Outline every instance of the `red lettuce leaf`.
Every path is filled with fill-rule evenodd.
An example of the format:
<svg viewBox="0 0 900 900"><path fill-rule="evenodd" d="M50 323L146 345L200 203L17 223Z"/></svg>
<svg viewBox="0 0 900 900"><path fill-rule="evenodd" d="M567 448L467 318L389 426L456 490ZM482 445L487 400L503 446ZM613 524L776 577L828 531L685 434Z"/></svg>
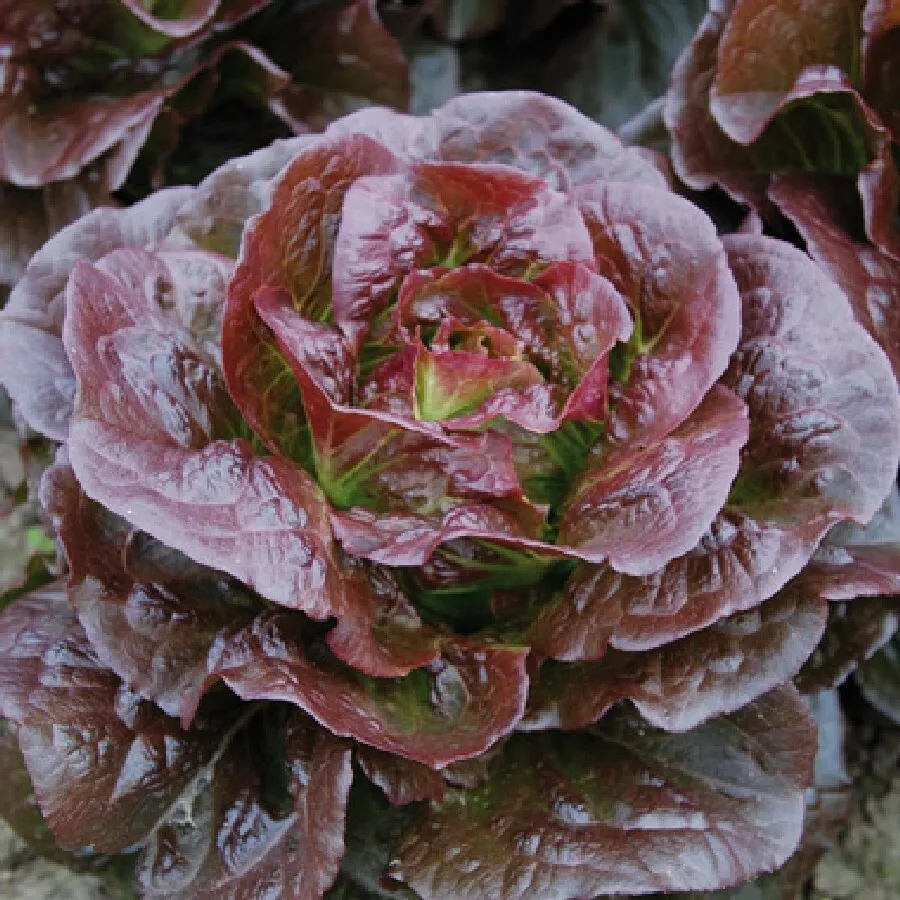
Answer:
<svg viewBox="0 0 900 900"><path fill-rule="evenodd" d="M117 677L100 665L65 598L62 585L41 590L17 601L0 619L0 711L19 726L19 739L41 809L60 846L76 849L90 846L97 852L122 852L144 838L215 750L215 733L201 730L186 735L178 725L121 683Z"/></svg>
<svg viewBox="0 0 900 900"><path fill-rule="evenodd" d="M273 452L290 452L294 439L291 433L305 424L298 402L299 396L276 347L254 308L254 296L265 285L289 290L294 308L305 318L318 320L330 304L333 244L345 194L360 176L394 171L400 163L388 149L368 137L352 134L322 138L303 148L285 169L272 190L268 209L252 221L244 233L240 258L229 289L222 334L224 367L230 391L248 424Z"/></svg>
<svg viewBox="0 0 900 900"><path fill-rule="evenodd" d="M334 250L333 316L355 348L360 348L372 321L388 304L403 275L413 269L436 265L458 266L461 262L484 262L502 274L523 276L532 263L593 261L589 236L572 198L553 190L542 180L507 166L429 162L413 164L399 174L359 178L347 192Z"/></svg>
<svg viewBox="0 0 900 900"><path fill-rule="evenodd" d="M783 107L801 75L810 66L834 66L855 78L859 54L861 0L818 0L814 3L794 0L719 0L713 7L730 11L718 45L716 73L710 89L710 108L719 125L731 139L747 145L757 139L773 116Z"/></svg>
<svg viewBox="0 0 900 900"><path fill-rule="evenodd" d="M795 683L805 693L838 687L855 671L890 641L900 626L900 601L895 597L861 597L847 603L834 603L830 605L828 623L821 641L799 674ZM805 579L802 575L797 581L805 587Z"/></svg>
<svg viewBox="0 0 900 900"><path fill-rule="evenodd" d="M715 716L731 713L793 677L812 653L826 628L827 602L804 593L802 588L790 586L755 609L724 618L708 628L657 649L634 654L611 650L600 661L572 663L545 662L536 685L531 691L524 726L530 730L550 728L579 729L600 720L614 703L629 699L650 724L668 731L686 731Z"/></svg>
<svg viewBox="0 0 900 900"><path fill-rule="evenodd" d="M241 426L226 392L218 365L189 334L154 305L167 295L154 291L148 297L141 274L157 273L153 255L122 251L106 259L103 269L82 263L73 271L68 287L68 309L64 339L81 385L68 445L73 468L86 493L118 515L199 563L228 572L267 598L323 618L343 611L345 596L334 561L327 502L311 478L283 457L257 457L248 441L225 439Z"/></svg>
<svg viewBox="0 0 900 900"><path fill-rule="evenodd" d="M39 593L18 602L0 618L0 707L19 727L20 741L42 810L61 845L120 853L146 841L137 876L146 895L221 897L223 891L256 892L276 880L287 895L314 898L334 881L343 850L344 815L351 777L350 748L297 712L283 708L237 710L215 698L188 732L141 698L100 665L60 593Z"/></svg>
<svg viewBox="0 0 900 900"><path fill-rule="evenodd" d="M172 230L177 210L192 196L192 188L175 188L159 193L126 210L99 209L84 216L55 235L34 256L0 316L0 379L30 426L51 439L65 440L73 405L75 384L70 362L64 354L61 337L65 308L64 290L70 273L79 260L95 261L120 247L152 247L164 241Z"/></svg>
<svg viewBox="0 0 900 900"><path fill-rule="evenodd" d="M64 227L108 199L100 186L85 178L48 186L41 190L18 189L10 185L0 185L0 298L0 307L5 299L4 291L12 288L22 276L29 262L47 240Z"/></svg>
<svg viewBox="0 0 900 900"><path fill-rule="evenodd" d="M528 91L481 92L455 97L434 113L437 138L437 155L443 160L470 163L502 163L538 175L557 190L567 190L577 185L603 181L627 181L665 187L665 180L656 167L639 150L625 147L615 135L559 99Z"/></svg>
<svg viewBox="0 0 900 900"><path fill-rule="evenodd" d="M530 638L533 645L547 655L566 660L598 658L608 642L622 650L637 650L661 645L703 627L724 615L752 608L775 593L807 563L824 534L841 519L869 520L894 484L899 444L896 384L882 353L853 320L846 298L826 276L795 249L769 239L747 235L728 237L729 257L744 301L742 342L722 382L745 400L750 414L750 436L729 501L695 548L657 572L639 578L618 574L609 567L584 567L542 612Z"/></svg>
<svg viewBox="0 0 900 900"><path fill-rule="evenodd" d="M863 42L863 66L864 88L867 97L891 131L894 141L900 141L900 93L898 93L897 64L900 36L900 24L898 20L896 3L891 0L870 0L866 4L862 21L865 34Z"/></svg>
<svg viewBox="0 0 900 900"><path fill-rule="evenodd" d="M199 778L194 792L186 792L162 819L138 861L137 880L143 896L207 900L224 897L279 896L310 900L321 897L335 880L343 853L346 810L352 776L350 748L297 712L271 707L238 732Z"/></svg>
<svg viewBox="0 0 900 900"><path fill-rule="evenodd" d="M658 440L628 441L615 445L596 462L591 461L568 501L560 526L559 543L576 547L584 557L600 562L605 555L613 569L633 575L647 575L694 547L726 500L739 465L739 453L748 436L747 409L733 393L718 386L711 391L687 420L667 436Z"/></svg>
<svg viewBox="0 0 900 900"><path fill-rule="evenodd" d="M356 760L367 777L384 792L391 804L400 805L423 801L441 801L447 790L447 783L441 773L423 764L399 756L359 744L355 751Z"/></svg>
<svg viewBox="0 0 900 900"><path fill-rule="evenodd" d="M0 769L5 774L0 789L0 816L30 848L44 858L77 869L86 868L103 860L91 854L74 854L60 848L40 813L26 765L19 746L17 727L7 719L0 719Z"/></svg>
<svg viewBox="0 0 900 900"><path fill-rule="evenodd" d="M665 436L694 410L725 369L738 340L740 324L739 297L713 223L694 206L671 193L644 186L607 183L583 186L576 195L592 238L599 271L611 280L628 302L635 325L626 350L619 360L618 382L610 386L610 435L615 439L651 440Z"/></svg>
<svg viewBox="0 0 900 900"><path fill-rule="evenodd" d="M780 866L794 850L801 835L805 791L811 780L816 745L814 728L796 691L781 687L733 714L677 736L651 730L637 716L626 712L608 717L600 728L571 734L552 732L512 738L492 766L486 786L432 807L402 838L389 873L409 883L423 898L484 897L513 900L534 896L556 900L604 894L722 888Z"/></svg>
<svg viewBox="0 0 900 900"><path fill-rule="evenodd" d="M845 523L837 526L828 533L802 574L806 589L830 600L852 600L859 597L886 595L900 595L900 494L896 485L877 514L864 526Z"/></svg>
<svg viewBox="0 0 900 900"><path fill-rule="evenodd" d="M341 337L328 327L308 322L293 310L284 291L260 291L256 298L256 310L274 334L296 377L310 428L316 477L326 495L338 509L362 505L384 511L414 512L439 508L452 500L475 500L500 498L521 499L521 490L513 464L509 439L495 433L473 436L446 434L439 426L375 409L355 408L342 402L350 392L351 362ZM411 346L405 352L415 357L415 348ZM414 387L410 382L408 392L411 397Z"/></svg>
<svg viewBox="0 0 900 900"><path fill-rule="evenodd" d="M869 243L855 239L855 210L850 215L839 201L839 187L830 180L792 173L775 179L769 190L770 197L798 228L810 254L843 290L849 299L857 320L878 342L892 363L896 377L900 378L900 305L897 300L900 295L900 263Z"/></svg>
<svg viewBox="0 0 900 900"><path fill-rule="evenodd" d="M218 647L215 673L244 700L282 700L298 705L336 735L351 737L378 749L436 768L481 754L515 727L524 710L528 680L525 670L526 649L470 643L462 638L444 637L439 644L442 658L401 678L374 679L333 661L323 646L312 640L298 618L278 612L257 618L251 627Z"/></svg>
<svg viewBox="0 0 900 900"><path fill-rule="evenodd" d="M271 58L288 73L292 84L269 105L297 134L320 130L333 120L367 103L378 103L406 110L409 104L409 79L407 62L396 40L382 25L375 0L354 0L338 4L321 4L321 8L311 10L299 9L297 13L261 34L260 41ZM302 52L298 52L297 34L303 34Z"/></svg>

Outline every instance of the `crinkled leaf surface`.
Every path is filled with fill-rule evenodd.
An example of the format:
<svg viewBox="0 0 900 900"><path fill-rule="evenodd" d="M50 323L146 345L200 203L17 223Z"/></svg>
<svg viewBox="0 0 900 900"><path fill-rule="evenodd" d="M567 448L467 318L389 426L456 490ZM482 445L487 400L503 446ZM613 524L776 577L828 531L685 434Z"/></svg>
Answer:
<svg viewBox="0 0 900 900"><path fill-rule="evenodd" d="M790 586L755 609L728 617L701 631L657 649L634 654L611 650L597 662L563 663L545 662L535 687L530 691L526 726L531 729L558 727L569 730L584 727L598 721L616 701L630 699L650 724L671 731L687 731L710 718L732 712L794 676L819 643L827 622L827 602Z"/></svg>
<svg viewBox="0 0 900 900"><path fill-rule="evenodd" d="M371 678L335 661L323 645L311 639L296 616L278 613L259 617L250 628L219 645L214 672L240 696L248 700L263 699L288 701L301 707L336 735L350 736L385 752L395 753L436 768L480 754L513 729L524 711L528 680L525 669L526 649L486 645L448 637L440 642L441 657L425 668L417 669L401 678Z"/></svg>
<svg viewBox="0 0 900 900"><path fill-rule="evenodd" d="M309 900L317 899L333 884L344 850L344 824L352 773L349 747L297 712L282 708L266 709L232 738L230 744L198 778L196 791L183 795L160 823L138 862L137 881L145 897L208 898L263 896L267 894Z"/></svg>
<svg viewBox="0 0 900 900"><path fill-rule="evenodd" d="M827 179L794 174L778 177L769 190L770 197L798 228L810 254L842 288L850 301L857 320L878 342L892 363L896 375L900 378L900 322L897 299L900 295L900 261L892 258L869 243L857 240L852 216L848 216L837 199L841 196L840 187Z"/></svg>
<svg viewBox="0 0 900 900"><path fill-rule="evenodd" d="M71 365L64 352L61 337L65 308L64 290L70 273L78 260L95 261L120 247L157 245L171 233L176 212L193 194L190 188L174 188L159 193L126 210L99 209L82 217L55 235L34 255L25 273L13 291L0 318L0 378L31 428L55 440L65 440L74 399L74 378Z"/></svg>
<svg viewBox="0 0 900 900"><path fill-rule="evenodd" d="M42 812L61 846L76 849L90 847L99 852L121 852L143 839L215 750L215 733L199 731L189 736L171 719L123 685L115 675L101 666L67 603L61 585L18 600L0 619L2 650L0 657L0 702L3 714L19 726L20 743Z"/></svg>
<svg viewBox="0 0 900 900"><path fill-rule="evenodd" d="M890 641L900 625L900 601L895 597L859 597L851 602L830 604L828 623L821 641L799 674L796 683L799 689L807 693L838 687L856 670ZM804 575L797 580L805 584Z"/></svg>
<svg viewBox="0 0 900 900"><path fill-rule="evenodd" d="M735 141L747 145L758 137L771 117L780 107L805 68L815 65L832 65L854 77L858 72L862 0L778 0L774 3L760 0L721 0L713 6L730 12L717 51L716 75L711 87L710 107L719 125Z"/></svg>
<svg viewBox="0 0 900 900"><path fill-rule="evenodd" d="M144 276L156 273L154 255L120 250L99 267L79 264L69 282L65 341L79 380L78 404L68 446L73 468L87 494L139 528L201 563L228 572L270 599L323 618L341 610L345 597L332 556L327 503L315 483L284 457L257 457L248 441L231 439L241 424L225 388L217 361L197 344L196 338L158 308L165 295L144 292Z"/></svg>
<svg viewBox="0 0 900 900"><path fill-rule="evenodd" d="M498 91L464 95L454 98L434 113L438 156L446 161L499 163L516 167L544 178L551 186L560 190L601 180L637 182L664 187L665 181L658 169L637 150L625 147L613 134L559 99L528 91Z"/></svg>
<svg viewBox="0 0 900 900"><path fill-rule="evenodd" d="M722 247L711 221L695 207L673 194L641 185L599 183L581 188L576 194L592 239L599 270L613 282L630 306L635 325L633 333L617 364L614 357L612 368L618 382L610 388L610 433L615 440L647 440L664 436L694 410L725 369L738 341L740 321L739 297Z"/></svg>
<svg viewBox="0 0 900 900"><path fill-rule="evenodd" d="M778 688L742 710L679 735L653 731L635 715L622 711L594 729L573 733L550 732L512 738L492 766L486 786L434 806L402 838L390 873L408 882L424 898L458 897L462 900L539 897L558 900L608 893L646 893L656 890L713 889L738 883L783 863L796 846L802 829L804 792L811 779L816 746L814 730L799 695L791 688Z"/></svg>
<svg viewBox="0 0 900 900"><path fill-rule="evenodd" d="M627 441L616 445L595 464L590 464L575 489L560 524L560 542L599 554L606 549L611 567L633 575L650 574L694 546L726 500L739 464L739 453L748 435L747 413L743 403L732 393L719 386L711 391L687 420L662 440Z"/></svg>
<svg viewBox="0 0 900 900"><path fill-rule="evenodd" d="M722 382L744 399L750 414L750 440L743 450L741 468L727 504L695 548L653 574L638 578L615 573L610 567L584 568L561 596L544 609L532 635L533 645L561 659L598 658L608 641L626 651L658 646L734 612L750 608L772 595L804 566L831 525L844 519L869 520L893 485L899 444L896 385L884 355L856 323L840 290L797 250L766 238L734 235L727 240L731 265L744 301L742 341Z"/></svg>

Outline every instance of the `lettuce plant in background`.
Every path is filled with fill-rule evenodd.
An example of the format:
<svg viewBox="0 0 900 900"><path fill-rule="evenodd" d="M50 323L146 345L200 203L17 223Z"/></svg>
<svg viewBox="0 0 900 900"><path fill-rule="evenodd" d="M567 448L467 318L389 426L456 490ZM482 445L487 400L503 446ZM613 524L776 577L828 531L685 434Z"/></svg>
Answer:
<svg viewBox="0 0 900 900"><path fill-rule="evenodd" d="M0 112L0 200L3 206L0 281L11 287L29 258L51 233L124 187L123 199L133 200L166 183L194 183L224 161L291 133L317 131L335 118L372 101L404 108L408 101L407 65L394 39L382 28L373 0L334 2L305 0L205 0L150 3L139 0L41 0L26 3L6 0L0 4L0 46L3 52Z"/></svg>
<svg viewBox="0 0 900 900"><path fill-rule="evenodd" d="M15 730L41 810L60 846L103 854L137 853L136 879L145 897L292 897L551 898L727 888L779 867L799 845L816 749L815 726L791 680L820 644L829 612L817 549L841 522L868 523L890 495L900 455L900 398L889 362L828 275L789 243L749 233L720 238L706 214L672 191L656 162L558 100L530 93L471 93L420 119L373 108L220 167L198 187L163 190L125 210L96 210L59 233L36 254L0 319L1 379L29 425L61 446L40 487L67 564L66 576L14 600L0 618L0 710Z"/></svg>
<svg viewBox="0 0 900 900"><path fill-rule="evenodd" d="M900 374L900 349L897 311L900 300L900 179L897 166L900 143L900 95L897 90L900 43L900 5L889 0L837 0L821 3L745 0L716 0L675 69L665 117L672 133L672 158L675 170L691 187L703 189L715 183L754 210L767 226L788 234L790 221L809 253L846 292L858 321L876 338ZM821 593L833 601L830 630L799 682L808 689L838 684L862 663L855 677L865 696L884 714L900 723L900 675L897 646L898 609L895 598L900 591L900 507L895 493L869 527L837 528L822 545L808 573Z"/></svg>

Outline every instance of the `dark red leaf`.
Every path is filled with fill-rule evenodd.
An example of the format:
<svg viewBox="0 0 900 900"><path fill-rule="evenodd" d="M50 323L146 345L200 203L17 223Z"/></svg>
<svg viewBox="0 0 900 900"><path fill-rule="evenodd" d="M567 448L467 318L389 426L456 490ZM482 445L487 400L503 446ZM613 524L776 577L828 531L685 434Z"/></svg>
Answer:
<svg viewBox="0 0 900 900"><path fill-rule="evenodd" d="M900 279L900 261L893 259L870 244L854 239L855 224L836 201L840 194L832 181L792 173L775 179L769 191L771 198L798 228L811 255L843 290L849 299L857 320L878 342L892 363L896 377L900 378Z"/></svg>
<svg viewBox="0 0 900 900"><path fill-rule="evenodd" d="M392 804L397 805L423 801L441 801L447 790L447 783L444 779L443 774L421 763L415 762L400 756L373 749L364 745L358 745L355 751L356 759L366 776L383 791Z"/></svg>
<svg viewBox="0 0 900 900"><path fill-rule="evenodd" d="M524 726L530 729L562 728L568 730L581 728L600 720L614 703L630 699L648 722L669 731L688 731L710 718L732 712L793 677L814 650L825 629L828 603L791 585L759 607L728 617L701 631L657 649L634 654L611 650L598 662L544 663L537 685L531 691Z"/></svg>
<svg viewBox="0 0 900 900"><path fill-rule="evenodd" d="M802 827L805 789L811 781L816 745L814 729L799 695L792 688L779 688L732 715L716 719L685 734L673 735L651 730L634 714L609 716L599 728L572 734L553 732L511 739L490 769L489 781L480 789L449 797L410 828L398 846L390 873L411 885L424 898L474 898L566 900L598 894L625 894L727 887L780 866L798 845Z"/></svg>
<svg viewBox="0 0 900 900"><path fill-rule="evenodd" d="M296 617L277 613L258 618L251 628L218 646L215 672L243 699L283 700L298 705L336 735L348 736L379 749L437 768L480 754L513 729L523 714L528 681L525 669L527 649L474 644L459 638L445 638L440 641L441 658L424 669L418 669L401 678L374 679L329 659L326 650L310 643Z"/></svg>
<svg viewBox="0 0 900 900"><path fill-rule="evenodd" d="M295 711L268 710L235 735L228 746L200 776L195 791L185 793L161 821L138 862L137 880L144 897L213 900L225 897L271 896L318 900L334 881L344 852L344 826L352 773L350 748Z"/></svg>
<svg viewBox="0 0 900 900"><path fill-rule="evenodd" d="M214 732L183 733L178 725L121 683L117 677L100 665L65 598L64 589L59 585L20 599L0 617L0 712L18 725L20 742L43 814L61 846L76 849L90 846L100 852L121 852L144 838L211 756L216 745Z"/></svg>

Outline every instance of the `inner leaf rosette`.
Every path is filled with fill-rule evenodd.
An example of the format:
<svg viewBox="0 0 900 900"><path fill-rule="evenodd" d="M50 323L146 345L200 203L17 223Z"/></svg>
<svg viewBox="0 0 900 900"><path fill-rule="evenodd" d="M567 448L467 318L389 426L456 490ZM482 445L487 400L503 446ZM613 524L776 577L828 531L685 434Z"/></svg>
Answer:
<svg viewBox="0 0 900 900"><path fill-rule="evenodd" d="M841 520L868 521L892 487L900 454L900 396L887 358L858 325L842 292L802 254L776 241L748 236L721 241L706 215L665 187L655 166L561 103L531 94L472 94L422 120L374 109L343 118L324 134L276 146L225 166L194 192L77 223L26 272L30 305L3 315L52 365L9 369L25 416L63 443L40 488L68 570L52 592L23 598L0 617L0 711L15 723L50 826L73 846L77 818L53 772L68 772L46 740L55 719L82 742L112 741L97 792L79 775L78 808L109 804L112 818L137 803L123 773L146 745L148 778L167 782L164 809L130 824L130 844L143 846L140 879L149 897L261 892L278 871L281 896L319 896L333 883L362 884L340 836L354 834L350 758L397 809L393 873L424 896L527 897L526 869L546 896L723 887L781 863L798 840L811 728L786 682L801 668L826 627L826 602L791 585L829 529ZM663 864L673 854L668 821L687 833L679 848L728 847L703 879ZM417 835L468 830L459 861L416 850ZM213 838L242 808L262 838L228 852ZM525 152L510 118L526 107L536 129ZM545 839L583 861L537 864ZM158 751L177 732L188 745L180 768ZM514 856L484 854L479 843L496 832ZM752 801L738 789L747 772L765 791ZM715 780L718 750L727 753L734 778ZM116 829L105 819L95 829L112 853ZM803 752L788 761L778 735L784 730ZM526 799L515 812L504 798L515 783ZM417 823L409 803L435 804ZM627 762L627 786L606 776ZM328 834L309 825L319 808ZM535 827L549 803L552 825Z"/></svg>

